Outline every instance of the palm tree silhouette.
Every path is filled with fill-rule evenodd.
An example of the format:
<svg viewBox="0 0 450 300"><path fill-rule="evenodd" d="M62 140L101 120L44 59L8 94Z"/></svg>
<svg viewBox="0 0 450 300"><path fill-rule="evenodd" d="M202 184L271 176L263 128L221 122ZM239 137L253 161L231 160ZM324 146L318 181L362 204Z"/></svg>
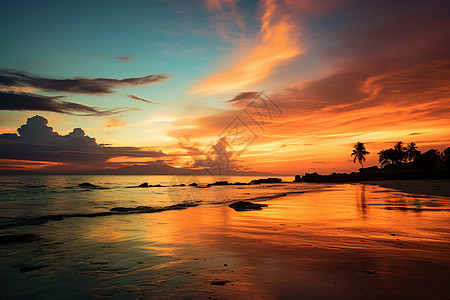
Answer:
<svg viewBox="0 0 450 300"><path fill-rule="evenodd" d="M407 157L406 154L406 149L403 145L403 142L400 141L395 144L394 149L396 151L397 155L397 163L395 164L399 164L405 161Z"/></svg>
<svg viewBox="0 0 450 300"><path fill-rule="evenodd" d="M411 142L411 143L407 145L406 152L406 157L408 161L412 161L421 153L418 149L417 151L418 148L414 142Z"/></svg>
<svg viewBox="0 0 450 300"><path fill-rule="evenodd" d="M399 164L398 163L398 155L397 151L391 148L383 150L382 149L379 153L378 151L379 159L379 163L380 163L382 168L386 166Z"/></svg>
<svg viewBox="0 0 450 300"><path fill-rule="evenodd" d="M444 163L444 164L449 171L450 169L450 147L446 148L441 154L441 159Z"/></svg>
<svg viewBox="0 0 450 300"><path fill-rule="evenodd" d="M354 156L353 162L356 163L357 159L361 165L362 169L363 167L363 163L366 159L365 160L365 155L369 154L371 152L366 151L364 144L365 143L357 142L358 143L354 145L354 149L355 148L352 153L351 156Z"/></svg>

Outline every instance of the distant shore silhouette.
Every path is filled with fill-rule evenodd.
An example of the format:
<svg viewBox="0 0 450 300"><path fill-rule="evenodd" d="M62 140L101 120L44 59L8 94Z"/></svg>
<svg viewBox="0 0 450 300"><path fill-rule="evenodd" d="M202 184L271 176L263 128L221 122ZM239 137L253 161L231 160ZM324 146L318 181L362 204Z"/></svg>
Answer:
<svg viewBox="0 0 450 300"><path fill-rule="evenodd" d="M353 162L358 161L362 167L359 172L343 173L333 173L329 175L321 175L316 172L312 173L306 173L302 176L296 174L295 182L342 182L365 181L396 180L427 179L441 179L450 178L450 147L446 148L442 153L435 149L431 149L422 154L419 150L417 146L413 141L405 147L401 141L395 144L393 148L386 149L378 152L381 168L374 166L364 168L363 164L365 157L369 153L365 148L364 143L359 142L355 144L352 156L354 157Z"/></svg>

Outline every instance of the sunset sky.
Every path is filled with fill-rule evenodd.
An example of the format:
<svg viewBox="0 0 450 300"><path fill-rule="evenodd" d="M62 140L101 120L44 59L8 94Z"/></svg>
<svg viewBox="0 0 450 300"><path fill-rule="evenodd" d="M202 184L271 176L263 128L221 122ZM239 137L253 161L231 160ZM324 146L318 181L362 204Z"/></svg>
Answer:
<svg viewBox="0 0 450 300"><path fill-rule="evenodd" d="M449 146L450 120L450 1L326 0L263 0L257 1L217 0L43 1L3 1L0 16L2 43L0 53L0 170L36 170L48 172L92 170L155 162L185 168L199 168L206 159L205 153L217 161L224 155L229 160L228 169L271 172L279 174L325 173L355 171L361 166L352 162L350 155L355 142L364 142L368 151L366 166L378 164L377 151L391 147L396 141L416 142L422 151L434 148L441 151Z"/></svg>

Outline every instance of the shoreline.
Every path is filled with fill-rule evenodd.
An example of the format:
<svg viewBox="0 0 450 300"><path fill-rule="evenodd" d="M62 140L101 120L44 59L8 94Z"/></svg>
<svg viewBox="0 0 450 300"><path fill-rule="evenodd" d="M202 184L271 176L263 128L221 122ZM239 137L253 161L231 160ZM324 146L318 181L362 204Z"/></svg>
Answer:
<svg viewBox="0 0 450 300"><path fill-rule="evenodd" d="M367 184L370 185L375 185L386 188L397 190L406 193L410 194L431 196L450 197L450 179L415 179L413 180L393 180L371 181L358 181L353 183Z"/></svg>

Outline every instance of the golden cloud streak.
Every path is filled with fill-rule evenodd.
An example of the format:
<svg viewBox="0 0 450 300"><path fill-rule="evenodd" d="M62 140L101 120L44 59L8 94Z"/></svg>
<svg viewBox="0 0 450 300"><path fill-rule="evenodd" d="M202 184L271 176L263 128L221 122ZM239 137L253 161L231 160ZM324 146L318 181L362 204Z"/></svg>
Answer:
<svg viewBox="0 0 450 300"><path fill-rule="evenodd" d="M269 76L275 67L292 58L302 53L303 51L297 41L296 36L299 30L289 20L289 16L285 15L280 15L277 10L277 2L274 0L266 0L262 2L263 12L261 19L260 41L254 48L250 55L234 64L231 70L214 75L197 86L194 90L195 93L211 94L236 90L240 89L257 82Z"/></svg>

